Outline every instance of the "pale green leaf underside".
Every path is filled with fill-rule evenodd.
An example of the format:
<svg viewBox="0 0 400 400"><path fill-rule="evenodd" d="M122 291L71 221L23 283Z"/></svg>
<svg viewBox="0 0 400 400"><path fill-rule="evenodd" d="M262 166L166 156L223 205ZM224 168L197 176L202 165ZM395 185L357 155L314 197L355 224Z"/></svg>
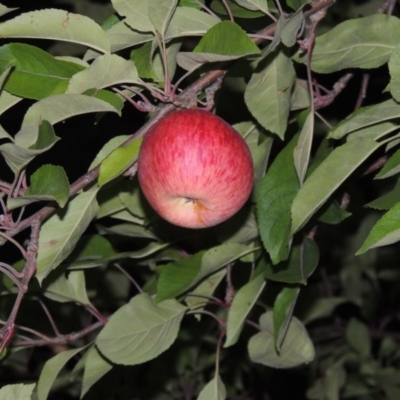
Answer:
<svg viewBox="0 0 400 400"><path fill-rule="evenodd" d="M130 302L123 306L112 315L105 327L97 337L96 344L102 354L114 363L126 365L134 365L146 362L156 357L169 348L176 339L179 329L181 320L187 308L182 305L175 300L168 300L155 304L148 294L143 293L132 298Z"/></svg>
<svg viewBox="0 0 400 400"><path fill-rule="evenodd" d="M326 33L316 39L316 43L313 49L313 54L311 67L315 71L321 73L329 73L350 68L376 68L388 62L394 49L397 45L400 34L400 21L397 17L380 14L375 14L366 17L348 20L337 25ZM304 63L306 57L302 56L302 60Z"/></svg>
<svg viewBox="0 0 400 400"><path fill-rule="evenodd" d="M31 400L31 397L36 384L33 383L31 384L15 384L3 386L0 390L0 400Z"/></svg>
<svg viewBox="0 0 400 400"><path fill-rule="evenodd" d="M66 93L82 93L89 89L95 88L98 89L121 84L138 84L138 75L134 64L131 60L126 60L116 55L106 54L95 59L89 68L74 75L71 79Z"/></svg>
<svg viewBox="0 0 400 400"><path fill-rule="evenodd" d="M71 13L64 10L52 9L45 9L43 10L30 12L22 14L10 20L1 23L0 28L0 36L3 38L18 38L45 39L65 41L76 43L89 47L102 53L108 53L111 49L105 33L99 25L91 19L85 16Z"/></svg>
<svg viewBox="0 0 400 400"><path fill-rule="evenodd" d="M226 341L225 342L224 347L228 347L234 345L237 341L244 325L245 320L261 293L265 286L265 280L262 273L238 290L234 298L228 313Z"/></svg>
<svg viewBox="0 0 400 400"><path fill-rule="evenodd" d="M226 390L224 385L219 375L217 376L216 376L209 382L207 384L202 390L197 398L197 400L225 400L226 398Z"/></svg>
<svg viewBox="0 0 400 400"><path fill-rule="evenodd" d="M40 282L70 254L79 239L97 213L98 207L96 200L97 190L92 190L80 193L70 201L64 209L51 216L41 227L39 238L39 247L37 261L37 269L36 276Z"/></svg>
<svg viewBox="0 0 400 400"><path fill-rule="evenodd" d="M288 328L285 339L278 354L275 348L274 341L274 333L272 312L267 312L260 317L260 325L262 330L251 338L248 345L249 354L252 361L275 368L289 368L310 362L314 359L315 351L311 340L306 330L299 320L293 317Z"/></svg>

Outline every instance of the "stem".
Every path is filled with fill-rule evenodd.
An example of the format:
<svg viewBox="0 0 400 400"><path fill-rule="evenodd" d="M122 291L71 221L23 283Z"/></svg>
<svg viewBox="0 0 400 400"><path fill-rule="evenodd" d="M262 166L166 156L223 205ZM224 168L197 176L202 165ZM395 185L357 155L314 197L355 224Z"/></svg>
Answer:
<svg viewBox="0 0 400 400"><path fill-rule="evenodd" d="M120 270L128 279L136 288L139 292L139 293L143 293L143 291L139 284L136 282L134 278L130 275L117 263L116 263L114 264L113 264L116 268Z"/></svg>
<svg viewBox="0 0 400 400"><path fill-rule="evenodd" d="M226 1L227 0L222 0L222 2L228 14L230 21L234 22L234 20L233 15L229 6Z"/></svg>

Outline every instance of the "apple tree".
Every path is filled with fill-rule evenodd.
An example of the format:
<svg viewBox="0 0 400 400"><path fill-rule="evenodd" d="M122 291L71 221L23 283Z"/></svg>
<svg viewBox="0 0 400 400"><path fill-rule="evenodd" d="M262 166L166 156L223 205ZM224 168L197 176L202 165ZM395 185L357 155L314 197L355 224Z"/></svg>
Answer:
<svg viewBox="0 0 400 400"><path fill-rule="evenodd" d="M400 213L400 88L399 7L395 0L336 1L332 0L59 0L22 4L3 1L0 10L0 400L45 399L209 400L216 399L400 399L400 280L399 265ZM215 113L235 128L247 143L254 166L254 183L249 199L234 216L216 225L195 230L172 225L159 216L144 198L136 174L141 141L166 116L172 119L177 110L195 108ZM177 123L176 132L186 129Z"/></svg>

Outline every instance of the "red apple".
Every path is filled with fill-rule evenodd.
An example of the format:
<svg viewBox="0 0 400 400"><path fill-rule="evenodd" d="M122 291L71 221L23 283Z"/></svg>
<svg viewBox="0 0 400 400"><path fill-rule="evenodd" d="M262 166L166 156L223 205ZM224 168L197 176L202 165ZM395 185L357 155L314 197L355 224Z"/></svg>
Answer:
<svg viewBox="0 0 400 400"><path fill-rule="evenodd" d="M176 225L191 228L205 228L219 224L235 214L247 200L252 190L254 170L252 157L248 147L241 135L222 119L209 112L203 110L190 109L177 111L163 118L153 126L143 140L138 159L138 174L139 182L145 196L156 212L166 220Z"/></svg>

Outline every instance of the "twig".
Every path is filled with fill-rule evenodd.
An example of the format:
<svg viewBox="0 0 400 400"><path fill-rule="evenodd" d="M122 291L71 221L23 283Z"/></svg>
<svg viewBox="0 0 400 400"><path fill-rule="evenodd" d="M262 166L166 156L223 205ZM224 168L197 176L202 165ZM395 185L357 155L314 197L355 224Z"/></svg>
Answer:
<svg viewBox="0 0 400 400"><path fill-rule="evenodd" d="M362 77L362 81L359 94L357 100L354 110L358 110L361 107L364 100L366 96L367 89L369 82L370 78L370 74L368 73L364 73Z"/></svg>
<svg viewBox="0 0 400 400"><path fill-rule="evenodd" d="M60 335L60 333L56 324L50 312L47 307L41 299L38 299L38 300L46 315L53 329L54 333L58 336Z"/></svg>

